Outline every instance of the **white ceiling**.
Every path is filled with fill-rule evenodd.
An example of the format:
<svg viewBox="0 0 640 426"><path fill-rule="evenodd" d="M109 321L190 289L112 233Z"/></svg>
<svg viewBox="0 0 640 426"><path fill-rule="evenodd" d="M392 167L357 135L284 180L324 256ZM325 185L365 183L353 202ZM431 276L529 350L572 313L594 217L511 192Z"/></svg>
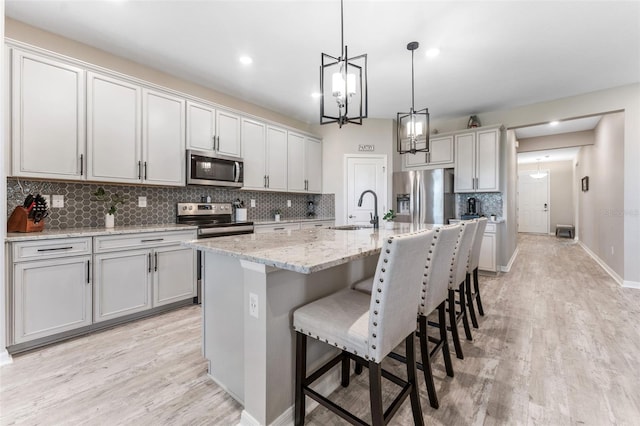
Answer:
<svg viewBox="0 0 640 426"><path fill-rule="evenodd" d="M428 107L433 118L448 118L502 109L585 93L640 81L640 2L600 1L581 2L569 1L383 1L345 0L345 40L351 56L367 52L369 64L369 117L395 118L396 112L409 109L411 98L411 60L405 44L414 40L422 45L416 53L416 108ZM319 100L311 98L310 93L319 90L320 53L340 55L340 4L338 0L256 1L235 0L183 1L28 1L5 0L5 14L10 17L271 109L305 122L318 123ZM441 56L431 59L423 55L432 45L441 48ZM253 65L243 66L237 60L242 53L253 57Z"/></svg>

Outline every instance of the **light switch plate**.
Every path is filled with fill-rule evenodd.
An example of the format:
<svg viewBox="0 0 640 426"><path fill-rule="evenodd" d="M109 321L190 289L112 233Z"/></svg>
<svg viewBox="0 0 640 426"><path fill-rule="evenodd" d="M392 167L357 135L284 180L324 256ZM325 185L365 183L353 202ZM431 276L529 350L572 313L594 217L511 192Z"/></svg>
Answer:
<svg viewBox="0 0 640 426"><path fill-rule="evenodd" d="M251 199L250 202L251 207L254 208L256 207L256 201L255 199Z"/></svg>
<svg viewBox="0 0 640 426"><path fill-rule="evenodd" d="M64 196L62 195L52 195L52 202L51 207L56 208L63 208L64 206Z"/></svg>
<svg viewBox="0 0 640 426"><path fill-rule="evenodd" d="M147 197L145 196L139 196L138 199L138 207L147 207Z"/></svg>
<svg viewBox="0 0 640 426"><path fill-rule="evenodd" d="M287 207L291 207L291 200L287 200Z"/></svg>

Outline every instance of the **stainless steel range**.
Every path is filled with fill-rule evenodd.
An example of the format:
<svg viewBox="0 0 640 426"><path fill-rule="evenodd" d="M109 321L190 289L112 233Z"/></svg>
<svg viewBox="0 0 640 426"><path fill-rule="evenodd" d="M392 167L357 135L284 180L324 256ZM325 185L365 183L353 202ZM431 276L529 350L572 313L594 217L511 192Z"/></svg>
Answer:
<svg viewBox="0 0 640 426"><path fill-rule="evenodd" d="M233 220L233 211L231 203L178 203L176 222L179 224L186 224L198 226L197 234L199 239L211 238L234 235L246 234L250 234L254 232L254 223L249 221L237 222ZM197 260L197 296L194 300L195 303L201 303L202 273L201 251L198 251Z"/></svg>

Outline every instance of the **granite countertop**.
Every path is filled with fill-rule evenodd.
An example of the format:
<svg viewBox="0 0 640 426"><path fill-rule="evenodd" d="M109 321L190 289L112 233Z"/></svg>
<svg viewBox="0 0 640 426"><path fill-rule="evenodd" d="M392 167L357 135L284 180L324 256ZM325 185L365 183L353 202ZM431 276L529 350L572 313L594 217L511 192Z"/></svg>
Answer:
<svg viewBox="0 0 640 426"><path fill-rule="evenodd" d="M495 224L504 223L506 222L504 218L499 217L495 219L497 220L492 220L488 218L488 223L493 223ZM456 218L458 219L450 219L449 222L452 223L456 223L462 220L463 219Z"/></svg>
<svg viewBox="0 0 640 426"><path fill-rule="evenodd" d="M330 220L332 221L336 219L333 217L315 217L311 218L307 217L294 217L292 218L281 219L280 221L276 221L272 219L267 219L255 220L253 221L255 225L265 225L287 223L309 222L316 221L326 221Z"/></svg>
<svg viewBox="0 0 640 426"><path fill-rule="evenodd" d="M435 225L419 225L415 227L410 224L396 224L394 230L366 228L357 230L339 230L328 228L249 234L186 242L182 244L196 249L229 256L299 273L309 274L362 258L378 254L385 238L391 235L407 233L420 229L430 229Z"/></svg>
<svg viewBox="0 0 640 426"><path fill-rule="evenodd" d="M7 242L15 242L36 240L60 238L87 237L110 235L130 234L148 232L160 232L190 230L196 230L198 226L175 224L155 224L153 225L127 226L117 226L113 228L96 227L73 228L44 230L40 232L22 233L17 232L7 233L5 240Z"/></svg>

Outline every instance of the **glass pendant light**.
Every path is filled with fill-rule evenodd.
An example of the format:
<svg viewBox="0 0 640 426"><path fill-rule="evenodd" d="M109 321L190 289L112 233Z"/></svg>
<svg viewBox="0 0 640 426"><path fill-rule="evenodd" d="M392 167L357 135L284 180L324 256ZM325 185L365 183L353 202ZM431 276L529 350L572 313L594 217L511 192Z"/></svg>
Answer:
<svg viewBox="0 0 640 426"><path fill-rule="evenodd" d="M429 113L427 107L416 112L414 102L415 97L414 76L414 51L418 49L419 43L414 41L407 44L407 49L411 51L412 63L411 71L412 89L412 102L411 107L408 113L397 113L397 149L400 154L423 152L429 152Z"/></svg>
<svg viewBox="0 0 640 426"><path fill-rule="evenodd" d="M348 56L347 47L344 42L343 0L341 0L341 54L337 57L322 53L320 80L321 99L320 112L320 124L338 123L340 127L346 123L362 124L364 118L367 118L368 112L367 77L367 55L365 54L350 58Z"/></svg>
<svg viewBox="0 0 640 426"><path fill-rule="evenodd" d="M538 164L537 172L529 174L531 175L529 176L535 179L539 179L543 178L547 176L547 173L545 172L541 172L540 167L540 163L541 159L538 158L537 160Z"/></svg>

